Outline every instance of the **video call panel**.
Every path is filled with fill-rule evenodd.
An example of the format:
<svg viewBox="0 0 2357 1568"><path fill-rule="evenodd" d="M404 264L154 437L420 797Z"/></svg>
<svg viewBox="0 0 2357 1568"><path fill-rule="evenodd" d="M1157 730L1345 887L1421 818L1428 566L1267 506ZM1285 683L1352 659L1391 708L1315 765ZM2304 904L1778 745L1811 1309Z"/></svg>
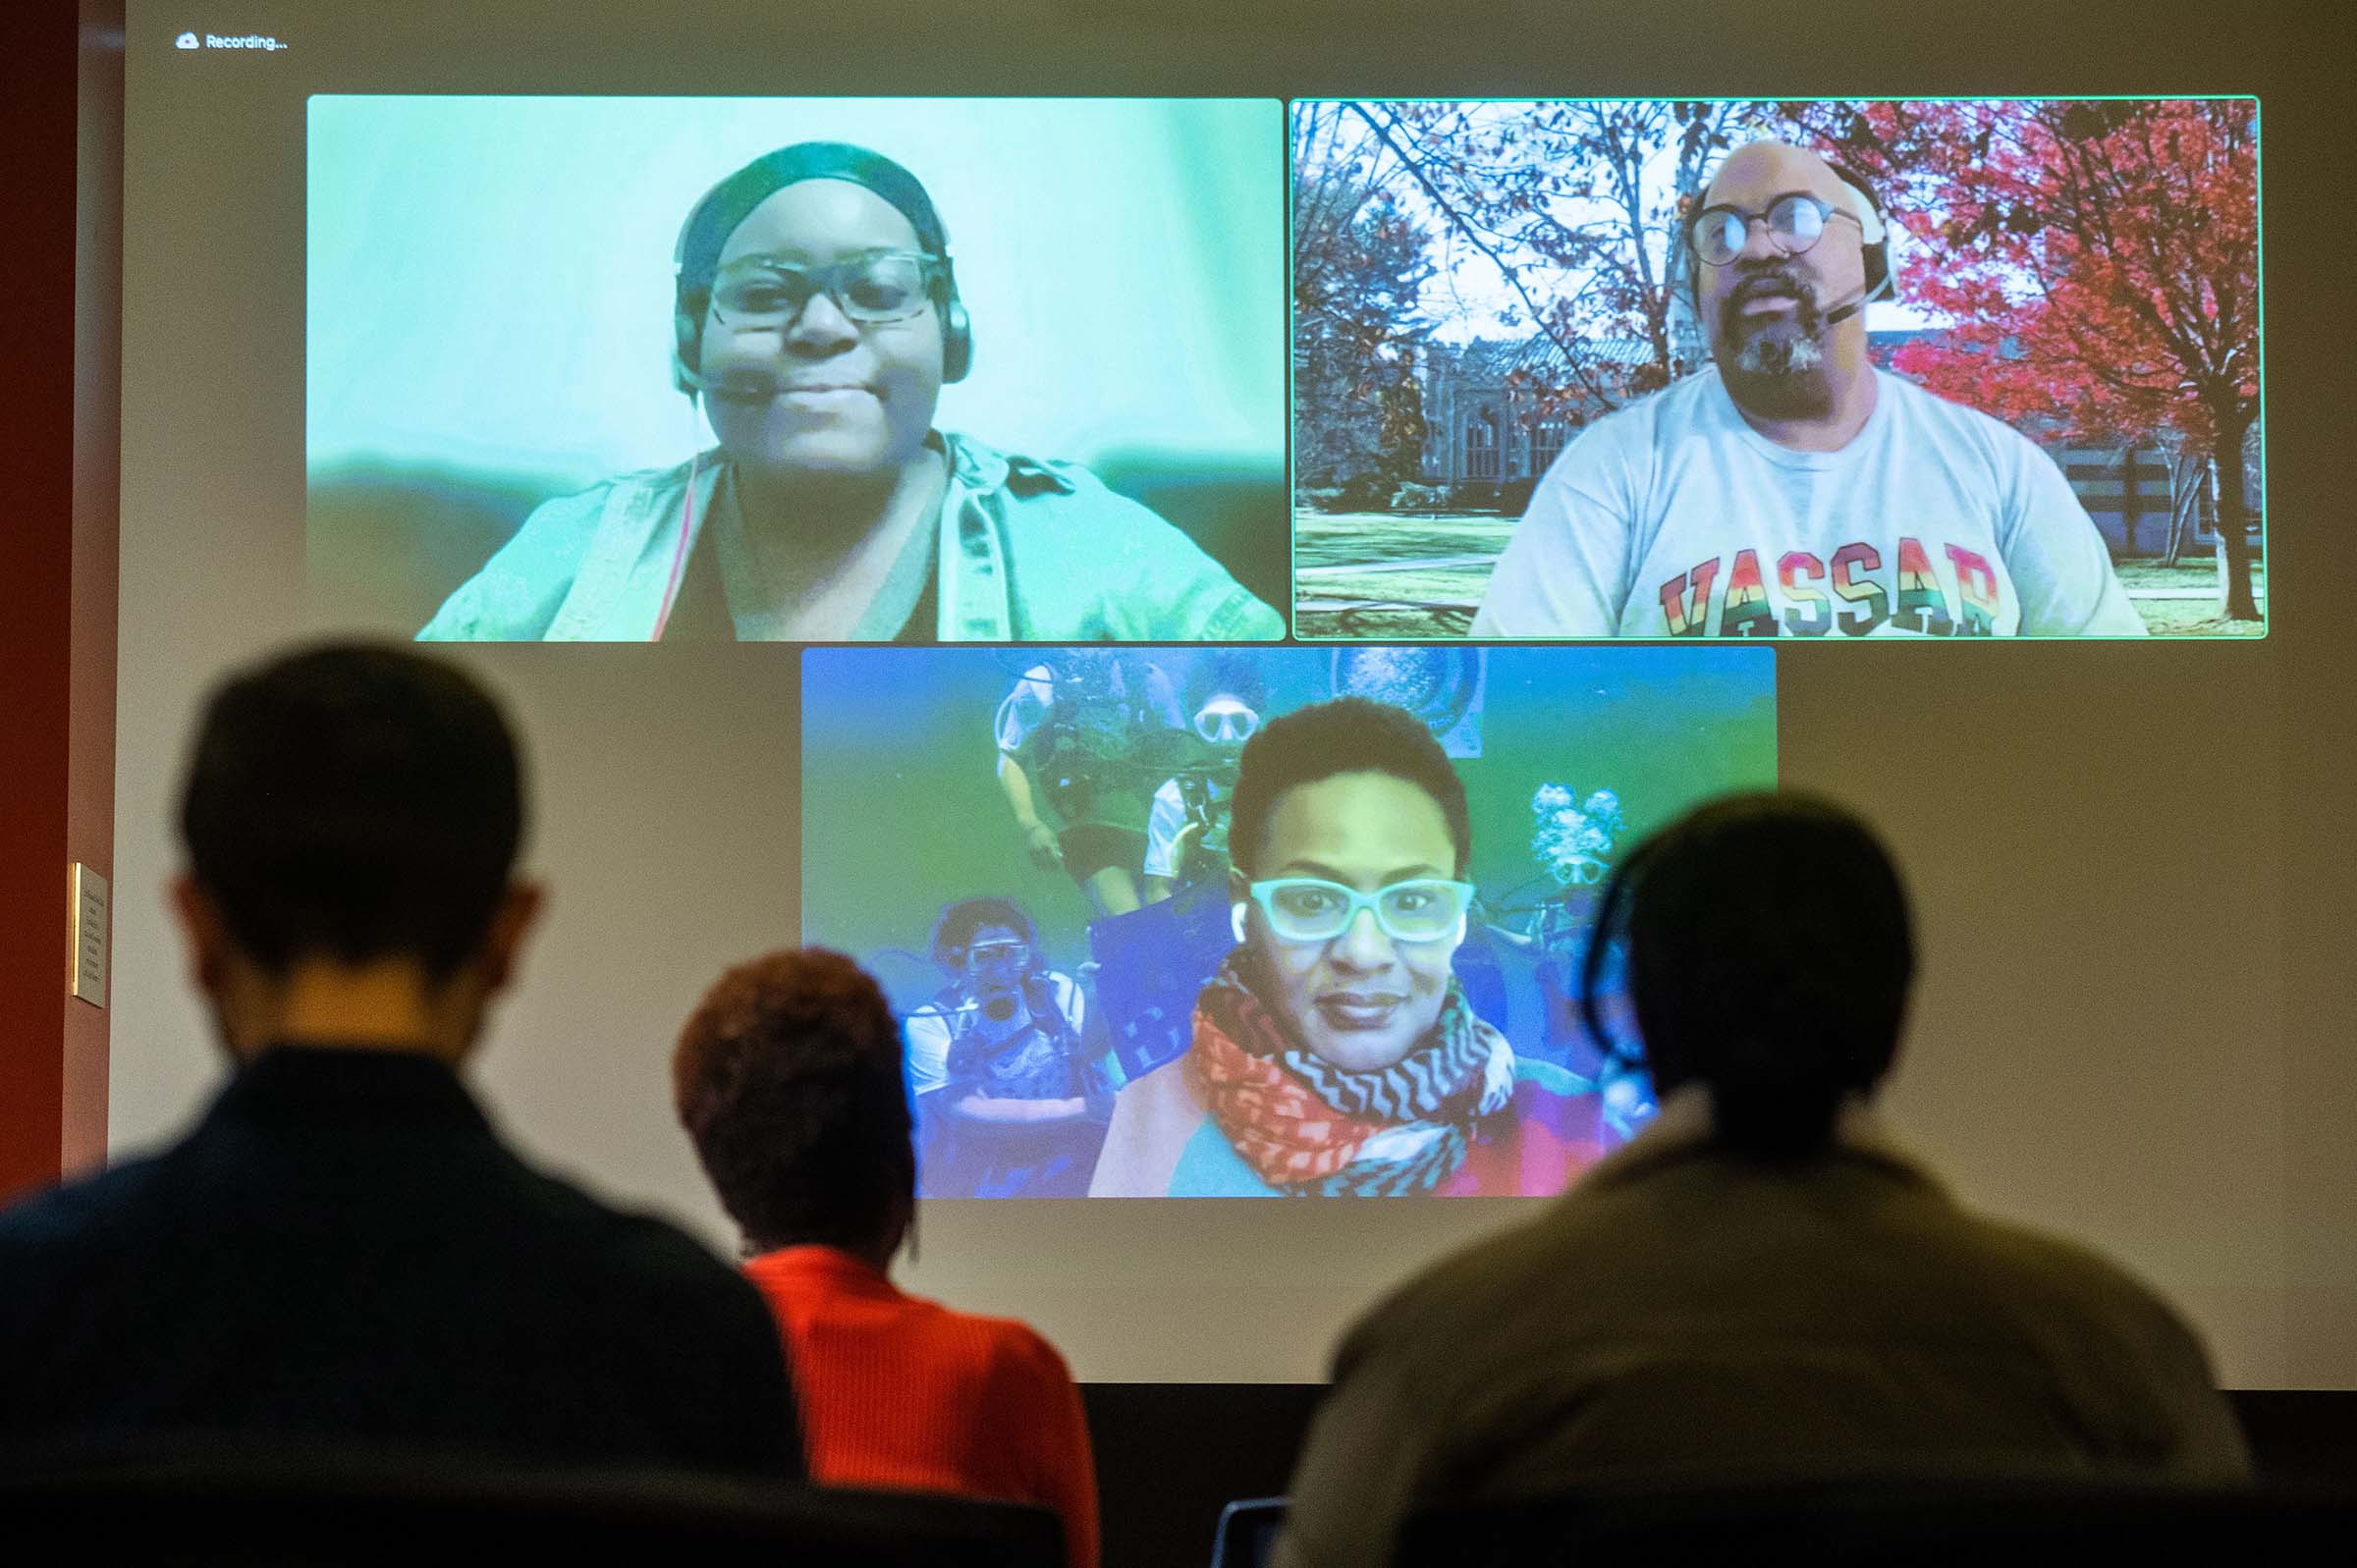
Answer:
<svg viewBox="0 0 2357 1568"><path fill-rule="evenodd" d="M1769 649L1631 647L1073 648L807 650L802 654L802 940L850 952L878 976L901 1018L927 1197L1549 1195L1642 1125L1654 1109L1649 1086L1580 1024L1574 999L1602 879L1641 835L1714 793L1776 781L1775 665ZM1270 816L1254 847L1231 844L1229 809L1247 741L1276 719L1343 695L1378 702L1417 744L1431 735L1464 788L1472 853L1458 866L1427 789L1355 774ZM1610 1034L1634 1032L1609 962L1598 987ZM1308 1147L1268 1124L1320 1124Z"/></svg>
<svg viewBox="0 0 2357 1568"><path fill-rule="evenodd" d="M1296 635L1301 637L2253 636L2267 628L2256 98L2013 100L1298 101L1291 104Z"/></svg>
<svg viewBox="0 0 2357 1568"><path fill-rule="evenodd" d="M1287 593L1283 119L1277 100L319 96L308 105L307 587L312 623L459 640L1270 640L1284 635Z"/></svg>
<svg viewBox="0 0 2357 1568"><path fill-rule="evenodd" d="M549 98L319 95L308 108L307 579L313 623L465 640L1263 641L1399 638L2264 635L2267 604L2256 99L1417 101ZM1290 274L1290 503L1286 499L1285 280Z"/></svg>

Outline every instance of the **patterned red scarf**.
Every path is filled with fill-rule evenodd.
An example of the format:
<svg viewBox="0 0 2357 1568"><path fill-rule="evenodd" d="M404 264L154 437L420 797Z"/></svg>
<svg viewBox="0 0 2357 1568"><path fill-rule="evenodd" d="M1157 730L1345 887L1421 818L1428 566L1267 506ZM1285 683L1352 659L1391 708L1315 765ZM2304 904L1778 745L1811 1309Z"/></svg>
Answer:
<svg viewBox="0 0 2357 1568"><path fill-rule="evenodd" d="M1472 1119L1503 1108L1511 1091L1511 1052L1498 1032L1476 1018L1453 976L1434 1027L1400 1062L1372 1072L1339 1069L1305 1051L1242 978L1244 950L1238 947L1198 997L1186 1071L1212 1115L1236 1151L1265 1182L1286 1193L1383 1194L1428 1191L1452 1174L1464 1158ZM1368 1141L1390 1128L1428 1127L1431 1133L1402 1158L1361 1159Z"/></svg>

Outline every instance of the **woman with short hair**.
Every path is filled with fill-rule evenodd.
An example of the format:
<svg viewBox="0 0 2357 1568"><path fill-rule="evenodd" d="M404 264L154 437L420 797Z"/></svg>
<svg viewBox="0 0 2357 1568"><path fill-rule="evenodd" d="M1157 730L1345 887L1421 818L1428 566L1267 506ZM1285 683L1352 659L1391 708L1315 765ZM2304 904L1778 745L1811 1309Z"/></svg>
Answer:
<svg viewBox="0 0 2357 1568"><path fill-rule="evenodd" d="M1594 1085L1549 1063L1519 1057L1494 1024L1479 1017L1453 968L1471 905L1471 829L1464 787L1445 750L1421 722L1398 706L1344 696L1290 713L1259 729L1242 750L1228 821L1234 946L1197 997L1188 1051L1122 1089L1090 1190L1092 1196L1453 1196L1556 1193L1608 1143Z"/></svg>
<svg viewBox="0 0 2357 1568"><path fill-rule="evenodd" d="M896 1020L875 982L842 953L806 948L773 953L726 972L685 1025L673 1061L676 1108L723 1206L744 1234L745 1271L767 1300L783 1335L800 1405L810 1477L821 1484L908 1488L1035 1503L1061 1516L1072 1568L1095 1568L1098 1541L1093 1462L1077 1390L1060 1354L1020 1322L965 1315L899 1291L887 1272L914 1218L916 1168Z"/></svg>

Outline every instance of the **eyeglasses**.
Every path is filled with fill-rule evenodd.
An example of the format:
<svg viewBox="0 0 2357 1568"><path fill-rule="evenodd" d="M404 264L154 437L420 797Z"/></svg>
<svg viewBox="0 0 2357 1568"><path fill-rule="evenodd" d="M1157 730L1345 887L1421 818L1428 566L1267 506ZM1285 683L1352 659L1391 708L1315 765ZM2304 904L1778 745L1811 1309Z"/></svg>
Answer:
<svg viewBox="0 0 2357 1568"><path fill-rule="evenodd" d="M822 293L852 322L870 326L917 317L933 305L933 293L943 265L940 258L918 252L891 250L869 252L825 266L803 267L764 256L742 257L722 268L713 285L712 302L715 315L733 328L755 331L783 328L797 320L812 298Z"/></svg>
<svg viewBox="0 0 2357 1568"><path fill-rule="evenodd" d="M1250 739L1260 726L1260 715L1244 703L1232 698L1214 698L1204 704L1194 717L1193 726L1199 736L1207 742L1240 742Z"/></svg>
<svg viewBox="0 0 2357 1568"><path fill-rule="evenodd" d="M1425 943L1453 938L1474 892L1472 884L1434 878L1401 881L1368 893L1323 879L1296 877L1253 882L1248 889L1278 939L1299 943L1330 941L1347 931L1361 909L1373 909L1378 927L1395 942Z"/></svg>
<svg viewBox="0 0 2357 1568"><path fill-rule="evenodd" d="M1695 253L1710 265L1724 265L1734 259L1746 245L1752 222L1765 220L1771 243L1784 256L1805 253L1821 240L1829 217L1841 217L1857 225L1864 237L1867 225L1854 214L1808 193L1796 192L1779 196L1763 215L1729 205L1706 207L1689 222L1689 238Z"/></svg>

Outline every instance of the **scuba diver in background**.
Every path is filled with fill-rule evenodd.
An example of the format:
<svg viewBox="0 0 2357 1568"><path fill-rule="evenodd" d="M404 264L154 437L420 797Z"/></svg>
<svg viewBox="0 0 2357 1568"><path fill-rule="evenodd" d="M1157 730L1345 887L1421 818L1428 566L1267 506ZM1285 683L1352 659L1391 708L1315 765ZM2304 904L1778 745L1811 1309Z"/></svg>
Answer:
<svg viewBox="0 0 2357 1568"><path fill-rule="evenodd" d="M1179 742L1187 755L1178 772L1158 788L1152 802L1143 866L1147 903L1169 898L1180 886L1214 882L1225 885L1228 871L1228 823L1230 802L1244 746L1268 715L1267 682L1251 654L1225 652L1197 656L1187 676L1183 709L1193 732Z"/></svg>
<svg viewBox="0 0 2357 1568"><path fill-rule="evenodd" d="M1109 1114L1109 1091L1087 1061L1082 1042L1087 1003L1075 979L1047 966L1034 922L1007 898L983 897L953 904L939 918L932 937L932 956L949 983L904 1021L908 1078L921 1131L921 1190L926 1196L1084 1196Z"/></svg>
<svg viewBox="0 0 2357 1568"><path fill-rule="evenodd" d="M1623 1060L1600 1051L1578 1015L1579 986L1595 925L1598 897L1612 868L1607 860L1626 827L1617 793L1600 788L1579 799L1564 784L1545 783L1534 791L1531 850L1547 891L1532 903L1520 906L1528 915L1519 931L1494 920L1483 921L1492 936L1532 957L1546 1016L1537 1052L1598 1082L1608 1123L1625 1137L1654 1112L1651 1086ZM1599 1000L1609 1008L1625 1008L1626 999L1617 963L1599 964Z"/></svg>
<svg viewBox="0 0 2357 1568"><path fill-rule="evenodd" d="M1148 823L1156 786L1171 776L1183 731L1176 691L1163 668L1140 653L1072 648L1056 651L1022 673L994 717L998 777L1031 860L1042 869L1063 869L1088 899L1093 917L1123 914L1141 907L1138 870L1146 855ZM1056 825L1040 813L1043 799Z"/></svg>

